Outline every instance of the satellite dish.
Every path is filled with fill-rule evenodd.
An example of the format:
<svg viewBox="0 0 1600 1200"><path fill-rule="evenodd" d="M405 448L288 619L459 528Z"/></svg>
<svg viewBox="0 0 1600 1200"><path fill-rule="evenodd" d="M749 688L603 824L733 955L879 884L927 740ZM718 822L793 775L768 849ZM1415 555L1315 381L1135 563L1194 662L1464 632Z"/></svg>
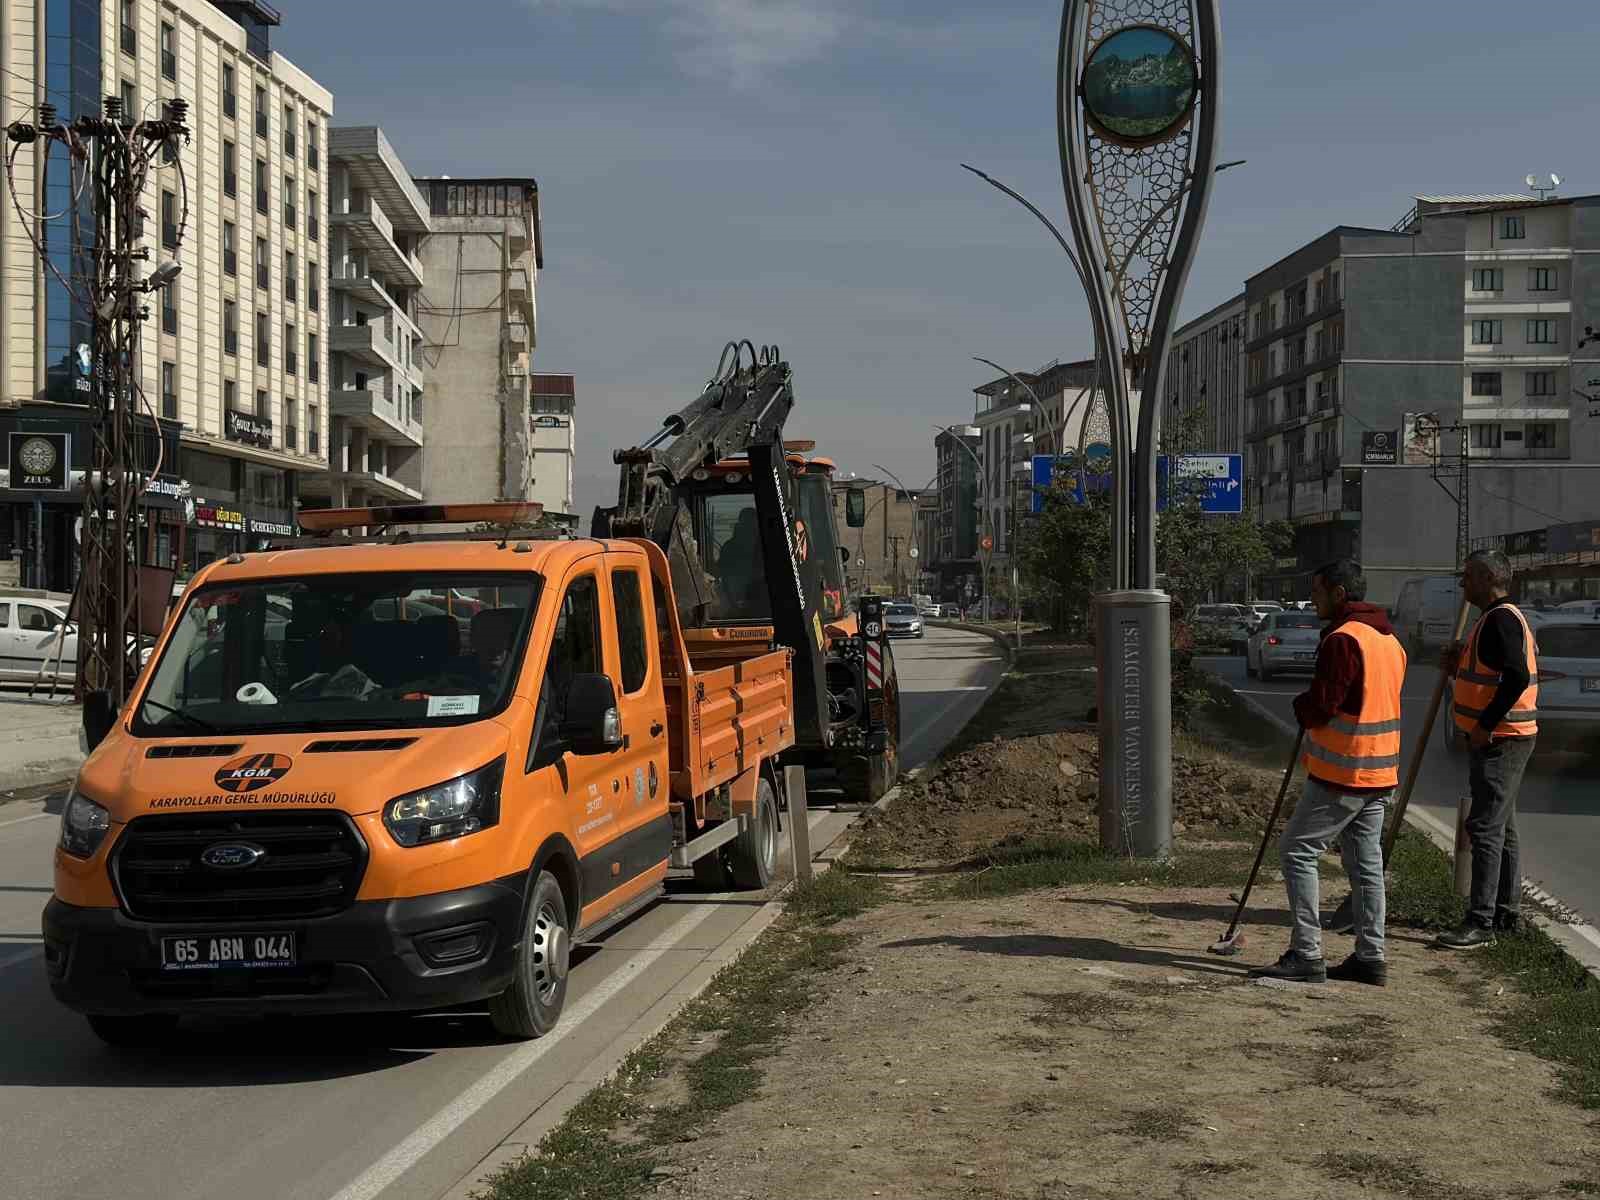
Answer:
<svg viewBox="0 0 1600 1200"><path fill-rule="evenodd" d="M1561 182L1559 175L1551 172L1550 179L1552 188L1559 187Z"/></svg>
<svg viewBox="0 0 1600 1200"><path fill-rule="evenodd" d="M1525 178L1525 185L1531 189L1537 187L1537 179L1535 175L1530 172Z"/></svg>

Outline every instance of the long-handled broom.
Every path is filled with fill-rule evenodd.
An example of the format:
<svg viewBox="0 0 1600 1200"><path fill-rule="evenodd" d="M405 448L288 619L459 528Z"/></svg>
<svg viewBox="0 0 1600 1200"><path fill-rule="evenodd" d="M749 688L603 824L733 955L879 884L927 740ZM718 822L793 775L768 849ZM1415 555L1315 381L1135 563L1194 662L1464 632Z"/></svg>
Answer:
<svg viewBox="0 0 1600 1200"><path fill-rule="evenodd" d="M1282 809L1289 785L1299 759L1304 736L1304 728L1297 730L1292 752L1281 782L1279 791L1252 868L1227 931L1222 938L1207 947L1208 952L1225 956L1237 955L1245 945L1246 935L1237 928L1257 877L1275 826Z"/></svg>

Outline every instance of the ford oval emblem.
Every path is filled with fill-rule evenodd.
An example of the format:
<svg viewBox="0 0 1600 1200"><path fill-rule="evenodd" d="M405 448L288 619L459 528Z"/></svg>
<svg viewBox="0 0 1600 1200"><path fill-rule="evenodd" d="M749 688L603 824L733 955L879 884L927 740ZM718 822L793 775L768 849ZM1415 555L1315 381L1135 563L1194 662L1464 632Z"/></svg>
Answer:
<svg viewBox="0 0 1600 1200"><path fill-rule="evenodd" d="M265 849L256 845L241 842L215 843L200 853L200 862L210 868L222 870L242 869L253 865L266 855Z"/></svg>

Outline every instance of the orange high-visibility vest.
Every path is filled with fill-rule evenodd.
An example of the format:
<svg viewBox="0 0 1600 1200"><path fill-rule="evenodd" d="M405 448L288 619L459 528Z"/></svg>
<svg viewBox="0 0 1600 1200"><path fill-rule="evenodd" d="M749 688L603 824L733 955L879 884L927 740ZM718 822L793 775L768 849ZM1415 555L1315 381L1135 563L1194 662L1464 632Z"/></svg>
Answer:
<svg viewBox="0 0 1600 1200"><path fill-rule="evenodd" d="M1326 726L1307 729L1302 760L1309 775L1325 782L1356 788L1391 788L1397 786L1401 744L1400 692L1407 666L1406 653L1397 638L1356 620L1341 625L1337 632L1354 638L1362 661L1362 685L1361 711L1354 716L1339 711Z"/></svg>
<svg viewBox="0 0 1600 1200"><path fill-rule="evenodd" d="M1498 689L1502 673L1491 669L1478 658L1478 641L1490 612L1505 611L1513 615L1523 629L1523 644L1529 683L1502 720L1490 731L1492 737L1531 737L1537 733L1538 670L1534 635L1524 616L1514 604L1505 603L1485 611L1475 624L1464 647L1453 683L1452 702L1455 723L1461 730L1471 732Z"/></svg>

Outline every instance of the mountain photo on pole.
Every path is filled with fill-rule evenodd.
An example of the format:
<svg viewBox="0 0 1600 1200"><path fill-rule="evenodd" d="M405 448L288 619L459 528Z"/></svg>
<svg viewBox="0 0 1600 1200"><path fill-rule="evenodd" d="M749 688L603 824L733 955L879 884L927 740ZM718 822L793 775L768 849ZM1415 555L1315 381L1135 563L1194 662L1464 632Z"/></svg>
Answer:
<svg viewBox="0 0 1600 1200"><path fill-rule="evenodd" d="M1094 597L1101 749L1100 828L1102 849L1129 856L1164 857L1172 852L1171 598L1157 587L1155 529L1159 485L1156 460L1168 349L1175 317L1198 243L1217 163L1220 39L1217 0L1064 0L1058 62L1058 145L1064 192L1106 382L1112 555L1110 589ZM1228 474L1205 484L1205 506L1220 511L1235 505Z"/></svg>

